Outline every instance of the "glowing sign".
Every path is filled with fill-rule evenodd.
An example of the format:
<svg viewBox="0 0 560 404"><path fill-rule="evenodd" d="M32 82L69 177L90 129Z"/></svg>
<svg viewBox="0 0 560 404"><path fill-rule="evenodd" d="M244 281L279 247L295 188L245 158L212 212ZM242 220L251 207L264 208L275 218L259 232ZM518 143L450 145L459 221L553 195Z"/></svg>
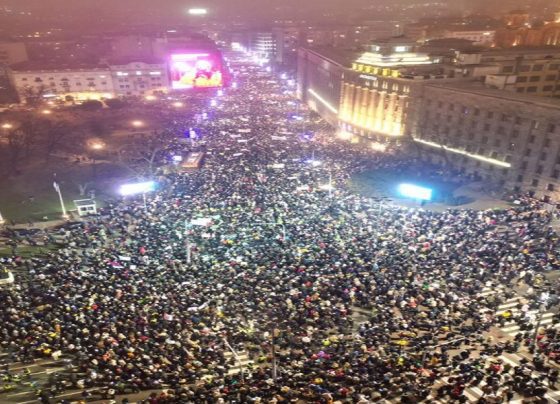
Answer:
<svg viewBox="0 0 560 404"><path fill-rule="evenodd" d="M145 193L149 192L154 191L156 187L156 183L153 181L147 181L149 182L144 182L127 184L121 185L119 191L122 196L127 196Z"/></svg>
<svg viewBox="0 0 560 404"><path fill-rule="evenodd" d="M418 186L411 184L405 184L407 183L398 185L398 190L401 195L405 197L422 200L432 200L432 189Z"/></svg>
<svg viewBox="0 0 560 404"><path fill-rule="evenodd" d="M198 87L200 88L217 87L221 87L223 83L221 67L221 63L214 57L206 53L188 53L184 54L175 54L171 55L169 66L170 66L170 73L172 89L186 89Z"/></svg>

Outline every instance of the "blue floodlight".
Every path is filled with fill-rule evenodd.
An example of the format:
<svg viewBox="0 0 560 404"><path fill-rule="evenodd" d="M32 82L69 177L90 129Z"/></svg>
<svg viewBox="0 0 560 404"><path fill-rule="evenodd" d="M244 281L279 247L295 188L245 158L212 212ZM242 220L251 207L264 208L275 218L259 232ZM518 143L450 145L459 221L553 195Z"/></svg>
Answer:
<svg viewBox="0 0 560 404"><path fill-rule="evenodd" d="M153 181L148 181L146 182L134 183L121 185L119 191L122 196L127 196L145 193L153 191L156 189L156 183Z"/></svg>
<svg viewBox="0 0 560 404"><path fill-rule="evenodd" d="M401 195L409 198L428 201L432 199L432 189L410 184L403 183L398 186L398 190Z"/></svg>

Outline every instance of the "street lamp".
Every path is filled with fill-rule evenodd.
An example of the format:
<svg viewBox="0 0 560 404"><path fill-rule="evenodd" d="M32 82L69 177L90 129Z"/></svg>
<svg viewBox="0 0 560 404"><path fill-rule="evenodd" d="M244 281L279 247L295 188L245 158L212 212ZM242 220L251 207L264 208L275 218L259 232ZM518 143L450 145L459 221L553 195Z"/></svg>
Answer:
<svg viewBox="0 0 560 404"><path fill-rule="evenodd" d="M104 149L106 145L106 144L103 140L99 139L91 139L86 143L88 144L88 148L92 150L93 166L92 165L93 176L94 181L96 178L96 157L97 157L96 153Z"/></svg>
<svg viewBox="0 0 560 404"><path fill-rule="evenodd" d="M62 213L62 217L66 220L70 217L67 214L61 191L59 184L55 181L53 182L53 186L59 197Z"/></svg>
<svg viewBox="0 0 560 404"><path fill-rule="evenodd" d="M542 292L539 301L540 299L541 306L540 304L539 310L537 314L537 322L535 326L534 340L533 342L535 351L538 347L537 340L539 328L542 320L543 315L546 310L547 305L550 298L550 293L546 292Z"/></svg>
<svg viewBox="0 0 560 404"><path fill-rule="evenodd" d="M9 123L3 123L1 127L6 130L14 128L13 127L13 125Z"/></svg>
<svg viewBox="0 0 560 404"><path fill-rule="evenodd" d="M144 122L139 120L133 120L131 123L133 127L138 128L139 128L143 126L144 126Z"/></svg>
<svg viewBox="0 0 560 404"><path fill-rule="evenodd" d="M48 115L52 114L52 111L48 109L45 109L41 111L43 113L41 114Z"/></svg>
<svg viewBox="0 0 560 404"><path fill-rule="evenodd" d="M183 107L185 105L182 102L178 101L176 103L175 101L172 105L177 108Z"/></svg>

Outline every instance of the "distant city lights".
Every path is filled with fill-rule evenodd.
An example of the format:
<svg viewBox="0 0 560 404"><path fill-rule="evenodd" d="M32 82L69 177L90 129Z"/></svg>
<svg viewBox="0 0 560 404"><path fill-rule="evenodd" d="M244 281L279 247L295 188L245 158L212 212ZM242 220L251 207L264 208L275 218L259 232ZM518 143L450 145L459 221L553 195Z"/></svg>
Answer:
<svg viewBox="0 0 560 404"><path fill-rule="evenodd" d="M183 107L185 105L182 102L178 101L177 101L172 104L172 105L177 108Z"/></svg>
<svg viewBox="0 0 560 404"><path fill-rule="evenodd" d="M432 199L432 189L411 184L403 183L398 186L398 191L402 196L410 198L419 200L428 201Z"/></svg>
<svg viewBox="0 0 560 404"><path fill-rule="evenodd" d="M145 100L150 101L158 100L157 99L157 97L153 95L147 95L145 98Z"/></svg>
<svg viewBox="0 0 560 404"><path fill-rule="evenodd" d="M216 107L217 105L217 101L214 99L212 99L210 103L211 107Z"/></svg>

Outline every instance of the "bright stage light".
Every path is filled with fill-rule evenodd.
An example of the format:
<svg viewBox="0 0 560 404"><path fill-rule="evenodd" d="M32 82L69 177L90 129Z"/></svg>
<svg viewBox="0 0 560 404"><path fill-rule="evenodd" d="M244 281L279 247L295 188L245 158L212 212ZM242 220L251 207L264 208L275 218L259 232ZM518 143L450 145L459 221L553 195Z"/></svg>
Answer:
<svg viewBox="0 0 560 404"><path fill-rule="evenodd" d="M432 189L418 186L411 184L405 184L407 183L398 185L398 190L401 195L409 198L428 201L432 199Z"/></svg>
<svg viewBox="0 0 560 404"><path fill-rule="evenodd" d="M198 15L196 16L204 15L208 14L208 10L204 8L192 8L188 10L188 13L191 15Z"/></svg>
<svg viewBox="0 0 560 404"><path fill-rule="evenodd" d="M145 193L149 192L154 191L156 187L156 183L153 181L149 181L145 182L135 183L121 185L119 192L122 196L127 196Z"/></svg>

